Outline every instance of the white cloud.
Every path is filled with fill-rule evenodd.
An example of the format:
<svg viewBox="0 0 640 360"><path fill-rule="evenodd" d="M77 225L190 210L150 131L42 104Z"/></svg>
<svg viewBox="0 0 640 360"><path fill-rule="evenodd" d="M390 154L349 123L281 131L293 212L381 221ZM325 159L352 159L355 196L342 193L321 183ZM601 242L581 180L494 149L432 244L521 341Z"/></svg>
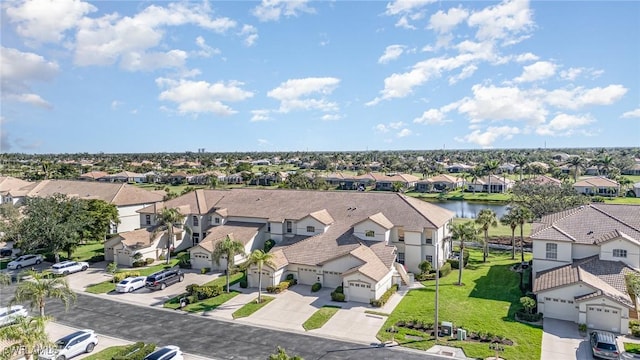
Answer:
<svg viewBox="0 0 640 360"><path fill-rule="evenodd" d="M392 129L399 129L406 124L403 123L405 122L399 121L397 122L390 122L388 125L389 128Z"/></svg>
<svg viewBox="0 0 640 360"><path fill-rule="evenodd" d="M601 70L597 70L592 68L578 67L572 67L566 70L562 70L560 73L560 77L565 80L572 81L576 80L580 76L586 77L594 79L602 75L603 71Z"/></svg>
<svg viewBox="0 0 640 360"><path fill-rule="evenodd" d="M212 56L213 55L218 55L222 52L218 49L212 47L207 44L205 40L202 36L198 36L195 41L196 45L201 49L197 53L197 55L203 57L208 58Z"/></svg>
<svg viewBox="0 0 640 360"><path fill-rule="evenodd" d="M621 117L624 118L640 118L640 108L636 108L636 109L623 113Z"/></svg>
<svg viewBox="0 0 640 360"><path fill-rule="evenodd" d="M580 116L565 114L558 114L547 124L543 124L536 129L536 133L539 135L552 136L568 136L575 133L576 129L595 121L589 116Z"/></svg>
<svg viewBox="0 0 640 360"><path fill-rule="evenodd" d="M451 121L445 118L445 113L438 109L430 109L422 113L421 117L413 119L413 123L422 124L432 125L437 124L443 124Z"/></svg>
<svg viewBox="0 0 640 360"><path fill-rule="evenodd" d="M385 64L400 57L403 53L406 47L402 45L391 45L386 47L385 52L378 60L378 63Z"/></svg>
<svg viewBox="0 0 640 360"><path fill-rule="evenodd" d="M315 13L315 9L308 6L308 0L262 0L261 4L257 6L252 10L252 14L260 20L264 22L271 21L278 21L282 16L287 17L297 16L301 13Z"/></svg>
<svg viewBox="0 0 640 360"><path fill-rule="evenodd" d="M331 94L340 82L340 79L328 77L314 78L292 79L286 81L268 92L267 96L276 99L280 101L279 111L285 113L295 110L308 110L315 109L327 112L338 110L338 105L334 102L328 101L325 97ZM318 95L315 98L311 95Z"/></svg>
<svg viewBox="0 0 640 360"><path fill-rule="evenodd" d="M58 64L54 62L48 61L43 57L37 54L28 52L22 52L16 49L0 47L0 77L2 91L1 94L2 99L25 103L49 109L51 105L39 95L31 91L31 83L38 82L48 81L54 78L57 74L59 70Z"/></svg>
<svg viewBox="0 0 640 360"><path fill-rule="evenodd" d="M337 114L325 114L320 118L324 121L336 121L341 119L342 117L341 115Z"/></svg>
<svg viewBox="0 0 640 360"><path fill-rule="evenodd" d="M250 47L254 45L258 38L257 30L254 26L245 24L240 32L239 35L245 37L244 42L246 46Z"/></svg>
<svg viewBox="0 0 640 360"><path fill-rule="evenodd" d="M481 130L477 129L468 134L461 138L456 138L456 141L471 143L477 144L484 148L488 148L492 147L494 142L499 139L508 140L513 138L513 136L521 133L520 129L516 127L503 126L499 127L489 127L483 133Z"/></svg>
<svg viewBox="0 0 640 360"><path fill-rule="evenodd" d="M81 19L87 14L95 11L98 9L89 3L77 0L22 0L8 3L7 2L6 13L11 23L15 23L17 33L21 36L35 41L39 43L45 43L49 42L54 43L61 42L64 38L64 32L75 27L80 19Z"/></svg>
<svg viewBox="0 0 640 360"><path fill-rule="evenodd" d="M623 86L618 84L603 87L599 87L588 89L582 87L578 87L570 89L560 89L549 91L546 95L545 101L549 104L558 108L575 110L586 106L595 105L610 105L616 102L620 99L627 93L628 89Z"/></svg>
<svg viewBox="0 0 640 360"><path fill-rule="evenodd" d="M390 16L404 14L410 14L420 10L425 6L431 3L435 2L435 0L396 0L387 4L385 14Z"/></svg>
<svg viewBox="0 0 640 360"><path fill-rule="evenodd" d="M494 121L501 120L525 120L532 123L543 123L547 114L544 104L534 92L527 92L515 87L498 87L492 86L474 85L472 88L473 94L473 98L466 98L460 101L457 108L459 112L468 115L472 122L479 122L485 120L490 120Z"/></svg>
<svg viewBox="0 0 640 360"><path fill-rule="evenodd" d="M405 128L396 134L396 137L400 138L410 136L412 133L413 132L409 129Z"/></svg>
<svg viewBox="0 0 640 360"><path fill-rule="evenodd" d="M528 0L506 0L497 5L487 7L479 11L473 12L469 17L467 22L470 27L478 27L475 37L479 40L503 40L503 45L509 45L518 42L527 37L527 33L531 31L534 25Z"/></svg>
<svg viewBox="0 0 640 360"><path fill-rule="evenodd" d="M532 61L536 61L540 58L538 56L532 53L528 52L526 53L520 54L515 56L515 61L519 63Z"/></svg>
<svg viewBox="0 0 640 360"><path fill-rule="evenodd" d="M430 29L432 29L440 33L445 33L449 32L459 24L469 17L469 13L466 9L459 7L456 8L450 8L446 13L440 10L431 16L428 27Z"/></svg>
<svg viewBox="0 0 640 360"><path fill-rule="evenodd" d="M255 122L266 121L271 120L270 114L270 110L262 109L258 110L253 110L251 111L252 115L251 122Z"/></svg>
<svg viewBox="0 0 640 360"><path fill-rule="evenodd" d="M390 131L387 125L383 124L377 124L374 128L375 131L381 133L385 133Z"/></svg>
<svg viewBox="0 0 640 360"><path fill-rule="evenodd" d="M235 102L244 100L253 96L253 92L245 91L240 87L244 84L236 81L211 83L204 81L176 80L165 78L158 78L155 83L161 88L165 89L159 96L159 100L170 101L178 104L178 113L185 114L212 113L223 116L231 115L237 112L223 102Z"/></svg>
<svg viewBox="0 0 640 360"><path fill-rule="evenodd" d="M113 100L111 104L111 108L112 110L116 110L120 108L124 103L121 101L117 100Z"/></svg>
<svg viewBox="0 0 640 360"><path fill-rule="evenodd" d="M257 139L258 145L261 146L269 145L271 144L268 140L264 139Z"/></svg>
<svg viewBox="0 0 640 360"><path fill-rule="evenodd" d="M460 73L456 75L449 77L449 84L452 85L456 83L461 80L468 78L473 75L478 68L476 65L469 65L465 67L464 67Z"/></svg>
<svg viewBox="0 0 640 360"><path fill-rule="evenodd" d="M158 51L150 50L162 45L162 41L165 35L164 27L190 24L219 33L223 33L236 26L236 22L227 18L211 18L208 3L171 3L164 7L151 5L132 17L122 17L115 13L93 19L85 17L78 24L78 31L76 35L76 46L74 60L76 64L81 66L98 65L110 65L119 61L122 67L127 70L155 69L163 67L179 67L183 65L187 56L185 52L180 50Z"/></svg>
<svg viewBox="0 0 640 360"><path fill-rule="evenodd" d="M550 77L554 75L556 71L557 65L551 62L545 61L539 61L530 65L524 66L522 74L514 79L515 82L532 82L545 79Z"/></svg>

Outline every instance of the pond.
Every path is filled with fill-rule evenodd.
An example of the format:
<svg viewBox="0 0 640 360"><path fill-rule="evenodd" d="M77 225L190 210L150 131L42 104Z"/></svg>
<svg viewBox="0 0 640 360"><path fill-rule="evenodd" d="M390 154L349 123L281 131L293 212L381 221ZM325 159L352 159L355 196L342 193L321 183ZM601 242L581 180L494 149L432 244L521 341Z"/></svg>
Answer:
<svg viewBox="0 0 640 360"><path fill-rule="evenodd" d="M482 209L490 209L494 211L499 219L508 211L508 204L501 204L477 202L471 202L463 200L446 200L444 201L429 201L429 202L454 212L456 217L463 218L475 218Z"/></svg>

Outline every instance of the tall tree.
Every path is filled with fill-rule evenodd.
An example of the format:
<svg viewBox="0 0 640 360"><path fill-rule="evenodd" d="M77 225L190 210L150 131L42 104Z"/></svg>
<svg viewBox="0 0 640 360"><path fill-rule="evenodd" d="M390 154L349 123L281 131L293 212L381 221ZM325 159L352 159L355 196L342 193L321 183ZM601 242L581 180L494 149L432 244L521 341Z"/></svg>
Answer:
<svg viewBox="0 0 640 360"><path fill-rule="evenodd" d="M529 161L528 160L524 155L518 154L514 159L514 161L518 169L519 173L519 180L522 181L523 173L524 170Z"/></svg>
<svg viewBox="0 0 640 360"><path fill-rule="evenodd" d="M234 259L236 255L245 254L244 244L233 240L227 235L225 239L217 243L212 254L213 258L219 266L222 258L226 259L226 292L229 293L230 291L230 275L231 269L234 263Z"/></svg>
<svg viewBox="0 0 640 360"><path fill-rule="evenodd" d="M584 168L586 162L585 159L579 156L574 156L569 159L568 164L571 165L569 166L574 168L574 182L576 182L580 172L580 169Z"/></svg>
<svg viewBox="0 0 640 360"><path fill-rule="evenodd" d="M525 224L529 222L533 219L533 215L531 211L523 206L517 206L510 210L510 211L517 222L520 228L520 242L521 262L524 262L524 234L523 229Z"/></svg>
<svg viewBox="0 0 640 360"><path fill-rule="evenodd" d="M19 283L17 287L13 298L9 303L14 304L28 302L32 309L38 308L40 316L45 316L45 304L48 299L58 299L62 301L67 309L76 299L76 294L71 289L65 277L51 277L36 271L30 270L26 272L29 278Z"/></svg>
<svg viewBox="0 0 640 360"><path fill-rule="evenodd" d="M258 268L258 276L259 280L258 289L258 303L262 302L261 294L262 274L262 270L265 265L272 267L274 266L272 253L266 253L259 249L255 249L250 255L249 259L248 264L255 264Z"/></svg>
<svg viewBox="0 0 640 360"><path fill-rule="evenodd" d="M482 209L478 214L475 220L475 223L478 224L484 233L483 254L483 262L486 262L488 256L488 252L489 236L488 238L489 227L497 227L498 223L497 219L496 214L493 210L489 209Z"/></svg>
<svg viewBox="0 0 640 360"><path fill-rule="evenodd" d="M157 226L151 235L155 237L159 233L166 231L167 233L167 238L166 247L167 251L166 258L166 264L169 264L170 260L170 254L172 250L174 243L174 227L183 227L186 232L187 228L183 226L183 222L185 215L181 214L177 209L173 208L163 208L159 214L157 214L157 218L156 222Z"/></svg>
<svg viewBox="0 0 640 360"><path fill-rule="evenodd" d="M49 339L45 328L46 323L49 319L45 317L18 317L14 324L0 328L0 339L12 343L5 351L9 349L16 350L11 352L13 354L21 352L26 360L32 360L35 352L40 349L54 346Z"/></svg>
<svg viewBox="0 0 640 360"><path fill-rule="evenodd" d="M496 171L499 167L500 165L498 161L499 160L490 159L492 160L486 160L483 165L484 170L487 174L488 182L488 193L492 193L491 185L492 175L494 175ZM503 185L503 189L505 188Z"/></svg>
<svg viewBox="0 0 640 360"><path fill-rule="evenodd" d="M474 223L470 221L458 223L451 223L450 227L452 240L459 241L460 245L459 266L458 285L462 285L462 279L463 269L465 266L464 262L464 258L465 242L474 241L477 237L477 230L474 225Z"/></svg>
<svg viewBox="0 0 640 360"><path fill-rule="evenodd" d="M110 204L103 200L97 199L87 200L87 208L89 219L88 218L89 223L83 231L83 237L85 240L96 241L104 241L112 224L117 224L120 222L117 208L114 204Z"/></svg>
<svg viewBox="0 0 640 360"><path fill-rule="evenodd" d="M23 214L25 216L21 224L22 235L16 246L26 252L39 248L46 248L54 254L56 263L59 261L59 252L65 250L69 253L79 245L82 232L90 222L85 201L80 199L68 197L62 194L55 194L49 197L26 197Z"/></svg>
<svg viewBox="0 0 640 360"><path fill-rule="evenodd" d="M500 221L503 225L510 227L512 234L511 239L512 255L510 259L515 260L516 247L515 240L515 231L519 224L517 219L513 216L512 211L513 207L509 207L507 213L503 215Z"/></svg>
<svg viewBox="0 0 640 360"><path fill-rule="evenodd" d="M516 204L524 207L530 210L534 218L539 218L545 215L565 210L589 203L588 197L577 193L571 184L564 183L560 186L548 184L539 184L528 182L524 183L518 182L512 189L513 196L512 201Z"/></svg>

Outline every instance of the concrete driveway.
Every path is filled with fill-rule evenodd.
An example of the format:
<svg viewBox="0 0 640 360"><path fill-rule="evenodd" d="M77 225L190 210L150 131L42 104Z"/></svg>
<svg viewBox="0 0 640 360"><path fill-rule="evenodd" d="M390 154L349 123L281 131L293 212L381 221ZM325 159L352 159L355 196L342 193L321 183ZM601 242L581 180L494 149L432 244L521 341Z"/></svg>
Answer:
<svg viewBox="0 0 640 360"><path fill-rule="evenodd" d="M543 331L541 360L573 360L577 359L584 360L589 360L593 359L588 339L588 337L584 337L579 334L577 324L567 321L545 318L543 324Z"/></svg>

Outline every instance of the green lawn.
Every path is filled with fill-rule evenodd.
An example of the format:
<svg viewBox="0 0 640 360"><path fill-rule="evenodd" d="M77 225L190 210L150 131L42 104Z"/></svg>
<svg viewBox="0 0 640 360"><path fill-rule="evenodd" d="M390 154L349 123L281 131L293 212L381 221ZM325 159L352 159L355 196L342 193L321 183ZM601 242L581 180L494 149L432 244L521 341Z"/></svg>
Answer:
<svg viewBox="0 0 640 360"><path fill-rule="evenodd" d="M94 354L92 354L84 358L84 359L89 360L112 360L113 356L118 354L121 350L122 351L130 346L129 345L126 345L122 346L117 346L109 347L101 351Z"/></svg>
<svg viewBox="0 0 640 360"><path fill-rule="evenodd" d="M258 303L256 299L246 304L242 307L234 312L232 316L234 319L243 317L247 317L260 309L266 305L271 301L275 299L274 297L266 296L262 296L262 302Z"/></svg>
<svg viewBox="0 0 640 360"><path fill-rule="evenodd" d="M504 237L511 238L511 228L498 222L498 227L489 227L489 237ZM523 228L523 232L526 239L531 233L531 223L526 223ZM474 222L474 219L460 218L456 218L452 221L455 223ZM518 225L515 232L516 238L516 242L520 241L519 240L520 229ZM482 232L480 235L482 238L484 235Z"/></svg>
<svg viewBox="0 0 640 360"><path fill-rule="evenodd" d="M522 295L519 289L519 274L511 271L510 267L516 262L510 260L510 254L492 252L488 263L482 263L482 253L471 249L470 265L463 273L463 286L456 285L458 274L457 270L440 280L439 313L439 321L452 321L454 325L472 332L484 332L502 336L514 341L514 346L505 346L505 351L501 356L510 360L540 360L542 332L541 328L514 321L514 314L520 307L519 299ZM407 294L389 317L377 337L382 341L393 340L394 334L385 331L399 321L419 320L428 323L434 323L435 282L425 282L425 288L412 290ZM399 332L394 337L404 346L425 350L433 346L435 342L417 330L398 327ZM494 355L486 343L450 340L441 340L439 344L463 348L467 356L474 358L485 358ZM423 341L405 337L407 335L424 336Z"/></svg>
<svg viewBox="0 0 640 360"><path fill-rule="evenodd" d="M623 342L625 351L634 354L640 354L640 344L635 343L631 343Z"/></svg>
<svg viewBox="0 0 640 360"><path fill-rule="evenodd" d="M88 261L104 255L104 244L101 242L97 242L95 243L91 243L79 246L72 254L72 259L79 261ZM66 253L61 253L61 255L66 256Z"/></svg>
<svg viewBox="0 0 640 360"><path fill-rule="evenodd" d="M311 330L321 328L331 317L336 314L341 307L333 306L324 306L316 311L313 315L306 320L302 325L305 330Z"/></svg>
<svg viewBox="0 0 640 360"><path fill-rule="evenodd" d="M121 269L117 272L138 272L142 276L146 276L164 269L167 265L171 267L175 266L179 263L180 259L171 259L169 265L164 263L155 265L150 267L138 268L127 268ZM98 294L103 293L107 293L115 290L115 284L110 280L104 282L93 284L87 287L86 291L90 293Z"/></svg>

